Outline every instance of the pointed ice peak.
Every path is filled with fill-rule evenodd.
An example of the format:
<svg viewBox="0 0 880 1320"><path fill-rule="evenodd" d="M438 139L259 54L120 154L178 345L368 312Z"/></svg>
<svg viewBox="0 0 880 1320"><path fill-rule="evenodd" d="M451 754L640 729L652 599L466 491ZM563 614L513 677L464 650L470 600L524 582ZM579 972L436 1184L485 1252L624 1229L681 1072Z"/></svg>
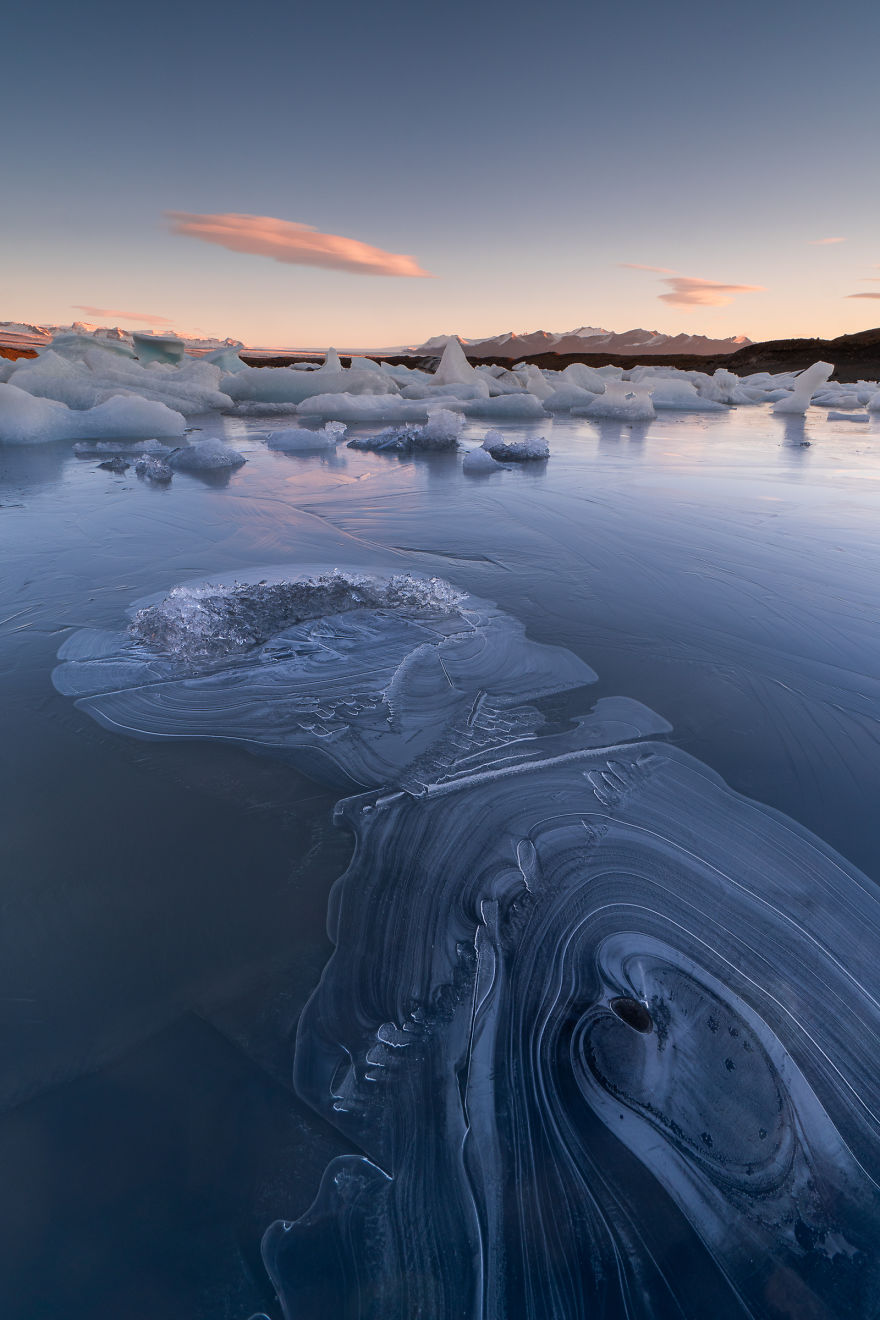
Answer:
<svg viewBox="0 0 880 1320"><path fill-rule="evenodd" d="M441 384L448 385L452 384L469 383L475 378L475 372L472 366L468 362L461 344L456 337L448 337L441 360L433 379L435 384Z"/></svg>
<svg viewBox="0 0 880 1320"><path fill-rule="evenodd" d="M337 351L334 347L330 347L327 351L324 361L319 370L329 373L334 372L340 372L343 368Z"/></svg>

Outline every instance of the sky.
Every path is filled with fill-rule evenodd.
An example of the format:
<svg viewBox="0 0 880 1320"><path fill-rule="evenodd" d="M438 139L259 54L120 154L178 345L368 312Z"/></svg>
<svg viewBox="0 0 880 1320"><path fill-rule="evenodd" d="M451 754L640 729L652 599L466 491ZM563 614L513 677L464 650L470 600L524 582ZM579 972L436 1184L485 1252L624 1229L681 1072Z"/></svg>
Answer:
<svg viewBox="0 0 880 1320"><path fill-rule="evenodd" d="M582 325L766 338L839 335L880 324L880 172L876 169L878 4L843 0L832 9L813 0L740 0L735 6L632 0L624 7L548 0L543 4L336 0L332 5L271 0L248 9L238 0L152 0L140 4L46 0L4 13L0 57L5 110L0 157L0 319L65 325L73 320L222 336L264 346L379 348L454 332L473 339L505 331L568 330Z"/></svg>

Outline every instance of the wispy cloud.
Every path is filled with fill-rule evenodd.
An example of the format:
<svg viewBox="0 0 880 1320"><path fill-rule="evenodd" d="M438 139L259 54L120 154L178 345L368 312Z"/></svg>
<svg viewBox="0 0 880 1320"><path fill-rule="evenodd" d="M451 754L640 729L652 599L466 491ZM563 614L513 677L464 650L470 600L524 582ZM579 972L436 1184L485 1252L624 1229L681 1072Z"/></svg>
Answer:
<svg viewBox="0 0 880 1320"><path fill-rule="evenodd" d="M617 265L622 268L653 272L663 274L674 274L673 269L664 267L638 263L622 262Z"/></svg>
<svg viewBox="0 0 880 1320"><path fill-rule="evenodd" d="M674 276L663 281L669 287L669 291L658 295L659 299L676 306L724 306L730 304L735 296L742 293L763 291L764 286L755 286L744 284L726 284L693 277Z"/></svg>
<svg viewBox="0 0 880 1320"><path fill-rule="evenodd" d="M431 278L428 272L421 269L414 257L385 251L354 239L321 232L309 225L275 218L237 214L195 214L169 211L167 215L174 233L192 237L238 252L270 257L278 262L326 268L356 274Z"/></svg>
<svg viewBox="0 0 880 1320"><path fill-rule="evenodd" d="M808 245L821 246L834 245L847 241L845 237L825 237L815 240L810 240Z"/></svg>
<svg viewBox="0 0 880 1320"><path fill-rule="evenodd" d="M172 323L170 318L153 314L116 309L110 309L87 305L71 305L74 310L78 310L99 319L106 319L117 318L121 320L137 322L142 324L157 325L168 325Z"/></svg>
<svg viewBox="0 0 880 1320"><path fill-rule="evenodd" d="M873 299L880 299L880 292L868 291L870 292L859 292L848 295L844 295L848 298Z"/></svg>

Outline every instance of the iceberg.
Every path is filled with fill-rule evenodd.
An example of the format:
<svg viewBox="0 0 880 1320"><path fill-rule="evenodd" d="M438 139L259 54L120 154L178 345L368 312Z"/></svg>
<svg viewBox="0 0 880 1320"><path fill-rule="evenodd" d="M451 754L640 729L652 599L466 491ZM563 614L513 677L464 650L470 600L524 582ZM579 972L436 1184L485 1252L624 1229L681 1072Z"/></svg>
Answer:
<svg viewBox="0 0 880 1320"><path fill-rule="evenodd" d="M112 438L121 440L157 437L178 437L184 434L185 421L182 415L158 403L135 397L115 396L92 408L81 410L70 409L65 404L34 396L10 383L0 384L0 441L11 444L32 444L74 439Z"/></svg>
<svg viewBox="0 0 880 1320"><path fill-rule="evenodd" d="M830 377L834 370L834 365L820 361L803 371L795 380L792 392L777 400L773 408L775 414L804 414L810 405L813 395Z"/></svg>
<svg viewBox="0 0 880 1320"><path fill-rule="evenodd" d="M472 384L479 379L473 367L468 362L463 349L457 338L451 336L447 341L439 364L433 376L433 384L445 386L463 384Z"/></svg>

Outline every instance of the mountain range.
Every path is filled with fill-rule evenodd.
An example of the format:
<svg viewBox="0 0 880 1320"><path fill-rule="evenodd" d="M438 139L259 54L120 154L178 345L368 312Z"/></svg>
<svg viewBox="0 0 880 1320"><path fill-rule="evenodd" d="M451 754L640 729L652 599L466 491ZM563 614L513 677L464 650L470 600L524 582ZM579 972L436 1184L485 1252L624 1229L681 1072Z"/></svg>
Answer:
<svg viewBox="0 0 880 1320"><path fill-rule="evenodd" d="M606 353L618 355L714 355L735 352L753 342L745 336L735 336L724 339L714 339L701 335L680 334L674 335L639 328L619 333L596 327L584 326L574 330L558 333L542 331L521 334L511 331L485 340L469 340L456 336L470 358L489 357L508 357L515 359L539 354ZM420 346L403 350L418 356L441 352L449 336L434 336Z"/></svg>

